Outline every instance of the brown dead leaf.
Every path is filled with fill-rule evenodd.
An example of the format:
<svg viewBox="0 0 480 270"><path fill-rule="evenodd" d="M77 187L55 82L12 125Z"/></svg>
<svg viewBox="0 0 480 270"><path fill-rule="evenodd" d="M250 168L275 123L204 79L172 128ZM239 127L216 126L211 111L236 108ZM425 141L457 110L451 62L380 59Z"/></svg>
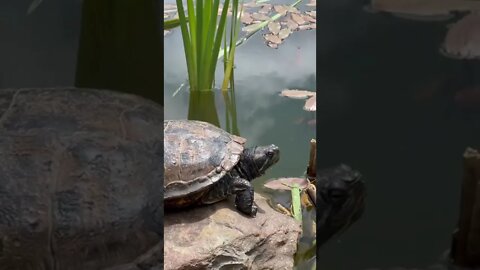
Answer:
<svg viewBox="0 0 480 270"><path fill-rule="evenodd" d="M311 30L312 28L311 24L306 24L308 25L300 25L298 29L302 31L303 30Z"/></svg>
<svg viewBox="0 0 480 270"><path fill-rule="evenodd" d="M271 11L272 7L272 5L270 4L264 4L258 12L263 14L267 14Z"/></svg>
<svg viewBox="0 0 480 270"><path fill-rule="evenodd" d="M313 11L307 11L305 12L306 14L315 18L316 18L316 11L315 10Z"/></svg>
<svg viewBox="0 0 480 270"><path fill-rule="evenodd" d="M271 22L268 24L268 28L272 34L273 33L274 35L278 35L279 31L280 33L281 26L279 22Z"/></svg>
<svg viewBox="0 0 480 270"><path fill-rule="evenodd" d="M248 25L252 23L253 23L253 18L252 18L250 13L246 12L243 12L241 19L241 22Z"/></svg>
<svg viewBox="0 0 480 270"><path fill-rule="evenodd" d="M285 39L292 33L290 29L286 28L284 28L280 30L278 35L282 40Z"/></svg>
<svg viewBox="0 0 480 270"><path fill-rule="evenodd" d="M286 22L287 27L292 31L296 31L294 30L298 29L298 24L291 19L287 19Z"/></svg>
<svg viewBox="0 0 480 270"><path fill-rule="evenodd" d="M305 90L291 89L281 90L280 96L289 97L289 98L298 99L305 99L313 96L316 95L316 92Z"/></svg>
<svg viewBox="0 0 480 270"><path fill-rule="evenodd" d="M302 16L305 21L312 23L316 23L316 19L306 14L303 14Z"/></svg>
<svg viewBox="0 0 480 270"><path fill-rule="evenodd" d="M286 14L287 10L286 6L282 5L276 5L273 7L276 12L280 14Z"/></svg>
<svg viewBox="0 0 480 270"><path fill-rule="evenodd" d="M285 6L288 12L293 13L300 13L300 11L295 7L289 6Z"/></svg>
<svg viewBox="0 0 480 270"><path fill-rule="evenodd" d="M302 16L294 13L292 13L291 16L292 20L298 24L301 25L306 23Z"/></svg>
<svg viewBox="0 0 480 270"><path fill-rule="evenodd" d="M253 13L252 16L253 19L256 20L262 21L269 20L270 18L270 17L264 14L258 13Z"/></svg>
<svg viewBox="0 0 480 270"><path fill-rule="evenodd" d="M282 39L280 38L276 35L269 33L270 34L265 34L264 36L265 40L267 40L269 42L276 44L280 44L282 43Z"/></svg>

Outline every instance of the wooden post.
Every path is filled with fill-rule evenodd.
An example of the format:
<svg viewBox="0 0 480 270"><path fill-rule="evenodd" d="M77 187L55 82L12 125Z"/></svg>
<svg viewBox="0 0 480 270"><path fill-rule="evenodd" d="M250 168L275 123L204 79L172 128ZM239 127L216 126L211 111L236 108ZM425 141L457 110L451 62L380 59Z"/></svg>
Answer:
<svg viewBox="0 0 480 270"><path fill-rule="evenodd" d="M464 173L461 194L460 213L457 227L453 235L451 251L450 255L454 264L463 267L480 267L480 155L478 151L471 148L467 148L463 156L464 160Z"/></svg>
<svg viewBox="0 0 480 270"><path fill-rule="evenodd" d="M314 181L316 178L316 141L315 139L311 139L310 144L310 149L309 164L307 168L307 176L310 181Z"/></svg>

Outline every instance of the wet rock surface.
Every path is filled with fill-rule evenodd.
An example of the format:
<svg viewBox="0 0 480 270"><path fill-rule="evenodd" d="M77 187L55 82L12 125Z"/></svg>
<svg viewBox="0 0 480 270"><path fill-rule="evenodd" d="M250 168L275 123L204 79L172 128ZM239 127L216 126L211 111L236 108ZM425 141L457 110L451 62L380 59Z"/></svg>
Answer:
<svg viewBox="0 0 480 270"><path fill-rule="evenodd" d="M259 209L256 217L252 218L245 216L235 209L233 201L227 200L212 205L176 212L165 213L164 221L165 227L164 231L165 241L164 270L183 269L293 269L293 258L301 232L300 225L292 218L279 213L268 205L266 199L258 194L255 194L255 201Z"/></svg>

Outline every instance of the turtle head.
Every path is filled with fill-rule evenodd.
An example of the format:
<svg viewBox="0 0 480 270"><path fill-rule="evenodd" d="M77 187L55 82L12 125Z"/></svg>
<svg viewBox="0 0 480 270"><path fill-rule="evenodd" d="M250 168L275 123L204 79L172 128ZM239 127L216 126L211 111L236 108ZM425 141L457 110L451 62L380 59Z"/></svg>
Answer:
<svg viewBox="0 0 480 270"><path fill-rule="evenodd" d="M245 178L251 180L256 177L263 175L266 171L266 170L279 161L280 155L280 151L277 146L272 144L267 146L258 146L246 149L243 155L243 165L249 167L242 171L248 171L250 176Z"/></svg>
<svg viewBox="0 0 480 270"><path fill-rule="evenodd" d="M361 179L361 174L357 171L352 169L346 165L342 164L332 168L321 170L317 173L317 207L318 211L317 218L317 234L320 240L319 243L321 245L331 238L332 236L337 235L347 229L361 217L364 212L366 191L364 182Z"/></svg>

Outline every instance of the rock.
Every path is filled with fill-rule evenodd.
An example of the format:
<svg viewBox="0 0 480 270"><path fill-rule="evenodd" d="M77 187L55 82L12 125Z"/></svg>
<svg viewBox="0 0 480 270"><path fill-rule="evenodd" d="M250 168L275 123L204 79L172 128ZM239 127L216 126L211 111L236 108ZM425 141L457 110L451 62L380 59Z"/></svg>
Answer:
<svg viewBox="0 0 480 270"><path fill-rule="evenodd" d="M255 194L255 201L258 207L258 212L256 218L250 218L238 212L234 207L234 203L227 200L210 205L173 213L165 213L164 220L164 234L165 238L164 249L164 270L185 269L225 269L222 267L234 267L229 269L293 269L294 257L301 232L300 224L292 218L277 212L268 205L266 199L259 194Z"/></svg>

